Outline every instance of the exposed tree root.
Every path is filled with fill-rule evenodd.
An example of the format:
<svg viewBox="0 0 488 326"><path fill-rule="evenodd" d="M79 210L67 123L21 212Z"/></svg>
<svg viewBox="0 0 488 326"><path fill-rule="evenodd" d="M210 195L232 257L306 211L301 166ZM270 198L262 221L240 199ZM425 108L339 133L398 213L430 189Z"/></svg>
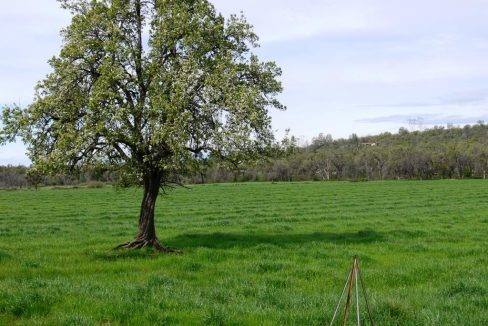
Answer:
<svg viewBox="0 0 488 326"><path fill-rule="evenodd" d="M181 253L181 251L177 249L164 246L156 239L149 240L147 239L136 239L136 240L125 243L122 244L114 248L114 250L123 249L135 249L152 248L157 251L163 253Z"/></svg>

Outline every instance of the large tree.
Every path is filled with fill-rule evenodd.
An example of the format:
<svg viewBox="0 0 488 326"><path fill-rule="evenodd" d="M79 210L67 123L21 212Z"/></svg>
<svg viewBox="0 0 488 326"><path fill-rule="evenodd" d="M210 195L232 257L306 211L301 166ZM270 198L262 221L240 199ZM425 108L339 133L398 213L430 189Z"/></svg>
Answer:
<svg viewBox="0 0 488 326"><path fill-rule="evenodd" d="M62 31L63 46L59 55L51 59L52 72L38 84L34 102L26 108L14 107L5 108L3 114L3 127L0 131L0 141L4 143L20 137L28 147L28 153L35 169L44 173L55 173L74 170L95 164L108 165L116 169L126 182L143 186L144 192L140 211L138 232L135 240L122 245L127 248L153 247L161 251L169 251L157 239L154 219L155 205L160 189L178 183L184 174L199 168L202 159L211 156L237 163L263 155L273 140L268 111L271 108L284 109L276 97L283 90L279 79L282 71L272 62L261 62L253 52L258 40L251 27L242 16L233 16L226 20L207 0L62 0L60 5L72 13L72 23Z"/></svg>

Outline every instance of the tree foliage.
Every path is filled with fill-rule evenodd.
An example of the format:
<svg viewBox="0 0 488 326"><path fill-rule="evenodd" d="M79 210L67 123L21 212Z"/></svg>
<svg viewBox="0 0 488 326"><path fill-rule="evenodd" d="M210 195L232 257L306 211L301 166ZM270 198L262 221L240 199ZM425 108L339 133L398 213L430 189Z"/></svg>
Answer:
<svg viewBox="0 0 488 326"><path fill-rule="evenodd" d="M162 182L174 182L181 175L198 167L200 157L210 155L237 162L252 158L261 153L271 144L272 138L268 108L284 108L275 97L281 90L281 85L277 78L282 72L273 62L260 62L252 50L257 44L257 37L243 17L233 16L227 20L216 12L213 6L206 0L98 0L64 0L61 5L73 13L72 24L62 31L63 47L60 54L49 61L53 71L38 84L34 103L25 109L17 107L4 109L2 141L10 141L19 135L27 145L30 158L38 170L54 173L92 164L107 164L116 167L135 182L140 182L145 174L159 170Z"/></svg>

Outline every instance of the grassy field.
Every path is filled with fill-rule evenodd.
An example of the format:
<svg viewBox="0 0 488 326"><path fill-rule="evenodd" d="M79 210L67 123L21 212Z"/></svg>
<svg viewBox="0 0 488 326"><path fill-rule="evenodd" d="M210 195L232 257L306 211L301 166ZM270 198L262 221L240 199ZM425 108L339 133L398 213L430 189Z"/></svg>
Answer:
<svg viewBox="0 0 488 326"><path fill-rule="evenodd" d="M160 198L157 209L157 225L161 241L185 251L182 255L155 255L149 252L112 252L111 247L134 237L141 191L135 189L119 190L109 187L101 189L44 189L37 191L0 191L0 324L54 324L77 325L106 324L196 324L322 325L329 321L354 255L359 254L377 325L488 325L488 183L481 180L464 181L337 183L301 183L205 185L176 190Z"/></svg>

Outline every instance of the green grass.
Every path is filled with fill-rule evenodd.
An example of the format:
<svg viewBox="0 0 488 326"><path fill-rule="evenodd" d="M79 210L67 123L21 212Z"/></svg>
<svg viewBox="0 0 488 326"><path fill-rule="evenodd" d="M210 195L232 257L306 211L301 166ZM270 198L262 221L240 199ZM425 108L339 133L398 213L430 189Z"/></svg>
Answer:
<svg viewBox="0 0 488 326"><path fill-rule="evenodd" d="M179 189L159 199L157 210L157 225L160 239L167 245L182 249L184 254L165 256L146 251L112 252L111 248L134 237L141 191L135 189L119 190L108 187L100 189L43 189L39 191L0 191L0 324L90 325L95 324L189 324L322 325L329 321L354 255L359 254L377 325L488 325L488 183L481 180L455 181L340 183L266 183L193 186L191 190Z"/></svg>

